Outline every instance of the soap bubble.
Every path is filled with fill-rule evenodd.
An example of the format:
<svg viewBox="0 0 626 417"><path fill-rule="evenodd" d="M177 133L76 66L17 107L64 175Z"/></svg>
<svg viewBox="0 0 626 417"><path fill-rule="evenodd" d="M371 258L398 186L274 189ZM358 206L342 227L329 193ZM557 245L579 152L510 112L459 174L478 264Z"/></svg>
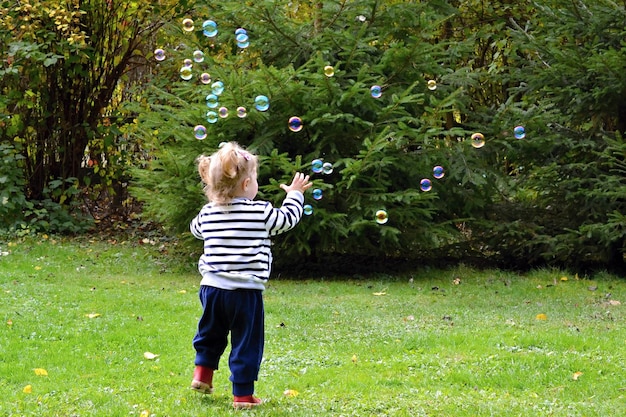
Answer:
<svg viewBox="0 0 626 417"><path fill-rule="evenodd" d="M384 224L388 222L388 215L386 211L384 210L378 210L375 215L376 222L379 224Z"/></svg>
<svg viewBox="0 0 626 417"><path fill-rule="evenodd" d="M190 80L193 76L192 71L192 67L190 66L182 66L180 70L180 78L186 81Z"/></svg>
<svg viewBox="0 0 626 417"><path fill-rule="evenodd" d="M299 117L293 116L295 117L291 117L288 121L288 125L289 129L293 132L298 132L302 130L303 129L303 125L302 121Z"/></svg>
<svg viewBox="0 0 626 417"><path fill-rule="evenodd" d="M427 192L431 190L432 188L432 183L429 179L425 178L420 181L420 189L425 192Z"/></svg>
<svg viewBox="0 0 626 417"><path fill-rule="evenodd" d="M212 108L216 108L219 104L217 95L213 94L208 94L206 97L206 103L207 107Z"/></svg>
<svg viewBox="0 0 626 417"><path fill-rule="evenodd" d="M205 21L204 21L202 26L203 30L203 34L207 37L214 37L217 35L218 31L216 22L212 20L207 20Z"/></svg>
<svg viewBox="0 0 626 417"><path fill-rule="evenodd" d="M190 32L194 30L194 24L193 20L189 18L185 18L182 22L182 29L186 32Z"/></svg>
<svg viewBox="0 0 626 417"><path fill-rule="evenodd" d="M208 84L211 82L211 78L209 73L202 73L199 77L200 81L204 84Z"/></svg>
<svg viewBox="0 0 626 417"><path fill-rule="evenodd" d="M154 50L154 56L155 60L160 61L166 60L165 59L166 57L165 52L163 49L159 48Z"/></svg>
<svg viewBox="0 0 626 417"><path fill-rule="evenodd" d="M382 88L380 87L381 86L375 85L371 87L370 91L373 98L380 98L382 95Z"/></svg>
<svg viewBox="0 0 626 417"><path fill-rule="evenodd" d="M246 34L247 34L247 33L246 29L242 28L239 28L235 30L235 35Z"/></svg>
<svg viewBox="0 0 626 417"><path fill-rule="evenodd" d="M193 61L191 59L187 58L183 60L183 66L185 66L192 67L193 65Z"/></svg>
<svg viewBox="0 0 626 417"><path fill-rule="evenodd" d="M315 200L321 200L323 196L323 191L320 189L315 189L312 191L312 195Z"/></svg>
<svg viewBox="0 0 626 417"><path fill-rule="evenodd" d="M432 79L427 82L427 88L432 91L437 89L437 82L434 80Z"/></svg>
<svg viewBox="0 0 626 417"><path fill-rule="evenodd" d="M514 137L517 139L524 139L526 135L525 129L524 126L516 126L514 129Z"/></svg>
<svg viewBox="0 0 626 417"><path fill-rule="evenodd" d="M444 168L441 166L436 166L434 167L433 168L433 177L436 179L440 179L444 177L445 173Z"/></svg>
<svg viewBox="0 0 626 417"><path fill-rule="evenodd" d="M195 50L193 53L193 59L196 63L200 63L204 61L204 53L200 50Z"/></svg>
<svg viewBox="0 0 626 417"><path fill-rule="evenodd" d="M307 204L303 206L303 213L308 216L310 216L313 212L313 207L311 205Z"/></svg>
<svg viewBox="0 0 626 417"><path fill-rule="evenodd" d="M312 164L312 168L311 168L313 173L319 173L323 172L323 161L319 159L314 159L311 164Z"/></svg>
<svg viewBox="0 0 626 417"><path fill-rule="evenodd" d="M331 174L333 171L333 167L332 163L328 162L324 162L322 168L322 172L327 175Z"/></svg>
<svg viewBox="0 0 626 417"><path fill-rule="evenodd" d="M194 127L194 135L196 139L201 140L205 139L207 136L207 131L205 126L201 125L198 125Z"/></svg>
<svg viewBox="0 0 626 417"><path fill-rule="evenodd" d="M208 111L206 114L207 121L212 124L216 123L218 120L218 114L214 111Z"/></svg>
<svg viewBox="0 0 626 417"><path fill-rule="evenodd" d="M228 109L225 107L220 107L218 110L218 114L220 118L227 118L229 114Z"/></svg>
<svg viewBox="0 0 626 417"><path fill-rule="evenodd" d="M250 43L247 41L245 42L237 42L237 46L242 49L244 49L248 47L249 47Z"/></svg>
<svg viewBox="0 0 626 417"><path fill-rule="evenodd" d="M269 100L267 96L262 95L258 95L255 99L255 108L258 110L263 112L268 110L270 106Z"/></svg>
<svg viewBox="0 0 626 417"><path fill-rule="evenodd" d="M241 106L237 108L237 116L240 118L245 118L247 115L247 111L245 107Z"/></svg>
<svg viewBox="0 0 626 417"><path fill-rule="evenodd" d="M328 65L324 67L324 72L325 76L329 77L333 77L334 75L334 67L329 65Z"/></svg>
<svg viewBox="0 0 626 417"><path fill-rule="evenodd" d="M224 86L223 82L219 81L217 81L213 83L211 87L212 89L212 93L219 96L220 95L222 94L224 90Z"/></svg>
<svg viewBox="0 0 626 417"><path fill-rule="evenodd" d="M485 145L484 134L478 132L471 135L471 145L475 148L481 148Z"/></svg>
<svg viewBox="0 0 626 417"><path fill-rule="evenodd" d="M236 35L236 42L239 43L247 43L249 40L247 33L240 33Z"/></svg>

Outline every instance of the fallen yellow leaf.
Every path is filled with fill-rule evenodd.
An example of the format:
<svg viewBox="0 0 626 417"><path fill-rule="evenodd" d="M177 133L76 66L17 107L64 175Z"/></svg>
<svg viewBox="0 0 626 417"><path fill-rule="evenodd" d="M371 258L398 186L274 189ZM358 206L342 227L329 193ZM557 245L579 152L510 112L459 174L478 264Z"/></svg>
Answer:
<svg viewBox="0 0 626 417"><path fill-rule="evenodd" d="M86 314L85 316L91 319L96 318L101 316L101 314L97 313L88 313L90 314Z"/></svg>
<svg viewBox="0 0 626 417"><path fill-rule="evenodd" d="M144 410L140 413L140 417L149 417L150 415L150 411L148 410Z"/></svg>
<svg viewBox="0 0 626 417"><path fill-rule="evenodd" d="M300 394L299 393L298 391L292 389L288 389L283 392L284 396L291 397L295 397Z"/></svg>
<svg viewBox="0 0 626 417"><path fill-rule="evenodd" d="M386 292L376 292L372 294L375 296L382 296L386 295Z"/></svg>
<svg viewBox="0 0 626 417"><path fill-rule="evenodd" d="M560 281L568 281L568 277L566 276L562 276L560 279Z"/></svg>
<svg viewBox="0 0 626 417"><path fill-rule="evenodd" d="M538 314L537 313L536 320L547 320L547 315L542 313Z"/></svg>
<svg viewBox="0 0 626 417"><path fill-rule="evenodd" d="M608 301L609 305L613 306L617 306L621 305L621 302L617 300L612 300L612 299Z"/></svg>
<svg viewBox="0 0 626 417"><path fill-rule="evenodd" d="M184 290L180 290L179 293L182 294L186 294L187 292L187 291L183 289Z"/></svg>
<svg viewBox="0 0 626 417"><path fill-rule="evenodd" d="M48 376L48 371L42 368L35 368L34 371L36 375L41 376Z"/></svg>
<svg viewBox="0 0 626 417"><path fill-rule="evenodd" d="M30 394L32 393L32 385L28 384L30 385L26 385L23 389L23 393Z"/></svg>
<svg viewBox="0 0 626 417"><path fill-rule="evenodd" d="M147 360L152 360L156 359L159 355L147 351L145 352L144 353L144 358L149 359Z"/></svg>
<svg viewBox="0 0 626 417"><path fill-rule="evenodd" d="M582 372L575 372L572 377L573 380L577 381L583 374Z"/></svg>
<svg viewBox="0 0 626 417"><path fill-rule="evenodd" d="M358 363L357 362L357 357L355 353L352 357L352 359L351 359L354 364Z"/></svg>

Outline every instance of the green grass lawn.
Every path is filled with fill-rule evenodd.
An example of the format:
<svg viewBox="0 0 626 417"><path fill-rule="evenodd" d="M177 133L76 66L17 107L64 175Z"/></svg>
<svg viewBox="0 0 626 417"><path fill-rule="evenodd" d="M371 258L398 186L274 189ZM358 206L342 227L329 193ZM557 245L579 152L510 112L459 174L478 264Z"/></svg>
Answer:
<svg viewBox="0 0 626 417"><path fill-rule="evenodd" d="M266 292L266 349L256 393L267 403L252 411L233 411L226 356L215 378L216 394L204 397L190 390L194 353L191 343L200 309L197 295L199 275L178 267L155 245L48 239L0 242L0 416L225 416L241 414L271 416L619 416L626 410L626 326L622 301L626 301L626 280L606 274L580 278L562 271L537 271L523 276L498 270L478 271L463 266L448 270L417 269L412 276L334 277L319 271L319 279L298 281L282 278L273 280ZM146 351L159 356L146 358Z"/></svg>

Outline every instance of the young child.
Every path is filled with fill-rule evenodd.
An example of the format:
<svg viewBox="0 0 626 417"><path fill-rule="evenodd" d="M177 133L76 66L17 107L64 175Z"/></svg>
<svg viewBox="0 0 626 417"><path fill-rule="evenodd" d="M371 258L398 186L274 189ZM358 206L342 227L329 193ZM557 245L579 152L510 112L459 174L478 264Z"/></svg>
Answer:
<svg viewBox="0 0 626 417"><path fill-rule="evenodd" d="M213 372L218 369L219 361L227 346L229 332L231 337L231 348L229 363L235 408L249 408L261 404L262 400L254 396L254 384L258 377L264 346L264 309L262 294L270 274L272 259L269 238L289 230L296 226L303 214L304 191L312 186L308 175L296 173L290 185L279 185L287 194L280 208L275 208L267 201L253 201L258 191L257 174L257 158L232 141L222 145L218 151L209 157L201 156L197 159L199 173L205 186L204 190L209 201L191 222L190 229L194 236L204 241L204 252L199 261L199 270L202 276L199 295L203 310L193 342L196 351L195 368L191 388L201 393L212 393Z"/></svg>

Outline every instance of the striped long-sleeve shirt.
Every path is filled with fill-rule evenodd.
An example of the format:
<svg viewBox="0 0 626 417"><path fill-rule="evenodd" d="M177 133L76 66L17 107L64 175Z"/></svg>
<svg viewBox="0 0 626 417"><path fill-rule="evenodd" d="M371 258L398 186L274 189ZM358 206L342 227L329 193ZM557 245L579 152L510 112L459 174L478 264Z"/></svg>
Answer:
<svg viewBox="0 0 626 417"><path fill-rule="evenodd" d="M302 217L304 197L300 191L291 191L286 196L280 208L274 208L271 203L264 201L256 201L243 198L237 198L227 205L214 205L208 202L190 223L190 230L195 237L204 241L204 252L199 260L198 267L202 277L201 284L229 290L236 289L257 289L264 290L271 271L272 257L270 238L294 228Z"/></svg>

